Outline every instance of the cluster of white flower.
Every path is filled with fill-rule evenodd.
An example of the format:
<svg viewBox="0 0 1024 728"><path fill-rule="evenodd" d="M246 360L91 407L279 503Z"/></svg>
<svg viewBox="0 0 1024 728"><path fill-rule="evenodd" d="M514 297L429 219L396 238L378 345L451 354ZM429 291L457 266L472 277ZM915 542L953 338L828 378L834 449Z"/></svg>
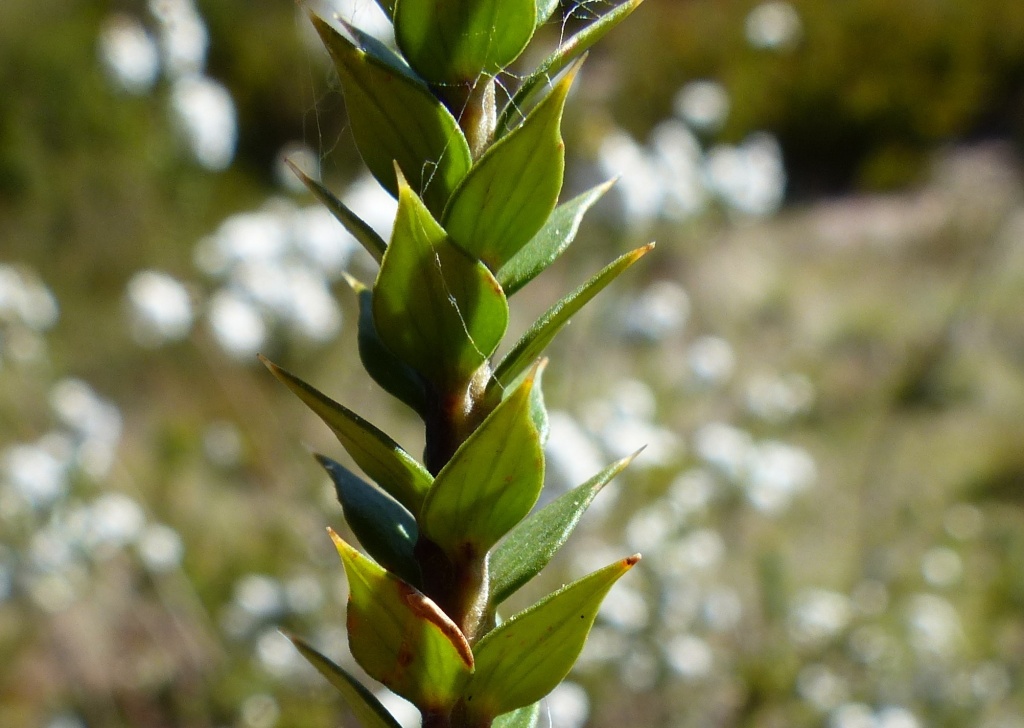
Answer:
<svg viewBox="0 0 1024 728"><path fill-rule="evenodd" d="M5 362L26 366L38 364L45 358L46 346L43 334L57 323L59 316L59 307L56 299L50 289L40 281L33 271L10 264L0 263L0 369Z"/></svg>
<svg viewBox="0 0 1024 728"><path fill-rule="evenodd" d="M170 112L197 163L213 171L225 169L233 159L237 142L237 123L234 101L225 87L205 74L206 58L209 40L205 22L192 0L149 0L148 9L156 30L154 35L138 17L117 12L106 19L99 35L99 51L102 64L113 83L129 94L144 94L152 91L160 78L161 72L171 85Z"/></svg>

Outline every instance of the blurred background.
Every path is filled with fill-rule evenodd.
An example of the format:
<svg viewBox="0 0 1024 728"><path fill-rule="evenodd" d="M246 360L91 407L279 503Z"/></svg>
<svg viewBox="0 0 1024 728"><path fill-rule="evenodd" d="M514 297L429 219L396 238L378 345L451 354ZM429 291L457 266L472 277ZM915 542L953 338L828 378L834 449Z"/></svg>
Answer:
<svg viewBox="0 0 1024 728"><path fill-rule="evenodd" d="M651 0L593 51L567 111L568 195L620 174L564 259L513 300L512 338L564 292L625 250L657 239L658 249L580 315L553 346L545 387L552 418L547 483L555 495L646 442L643 456L603 493L562 557L516 599L521 607L562 582L638 549L646 558L611 594L576 671L547 701L546 726L922 728L1024 726L1024 434L1024 4L1017 0L766 0ZM283 167L285 157L322 179L385 235L395 206L360 167L333 74L301 10L286 0L3 0L0 20L0 726L35 728L307 728L354 724L329 687L305 664L277 629L295 630L347 666L343 572L323 528L344 529L339 507L310 450L346 458L324 427L255 361L261 351L372 420L416 453L423 443L415 420L362 374L355 351L354 301L341 272L371 281L373 263ZM566 0L523 59L524 69L609 4ZM315 6L386 38L388 27L372 0L327 0ZM406 704L382 694L406 725L417 725Z"/></svg>

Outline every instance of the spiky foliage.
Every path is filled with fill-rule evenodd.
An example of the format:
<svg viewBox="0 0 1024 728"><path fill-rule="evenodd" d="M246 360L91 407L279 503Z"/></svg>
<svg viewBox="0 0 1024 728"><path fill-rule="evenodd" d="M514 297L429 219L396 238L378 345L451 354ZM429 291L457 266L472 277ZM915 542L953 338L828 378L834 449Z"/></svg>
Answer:
<svg viewBox="0 0 1024 728"><path fill-rule="evenodd" d="M327 457L317 456L333 480L348 523L363 552L331 532L349 580L348 629L351 654L368 674L420 708L425 727L536 726L540 700L564 678L580 653L605 593L640 557L629 556L568 585L502 622L497 615L503 601L542 570L565 542L594 496L631 458L613 464L571 492L531 514L543 487L547 416L541 392L542 351L574 313L651 248L646 246L618 258L552 307L496 363L493 358L506 332L510 298L552 263L574 239L581 218L607 188L605 184L558 206L565 164L560 122L566 99L588 48L636 7L640 0L625 0L560 45L502 106L496 102L496 79L514 62L558 5L551 0L379 0L394 24L399 54L342 21L340 30L318 16L311 19L336 65L355 142L370 172L399 200L392 238L385 242L322 185L295 171L380 265L373 285L351 281L360 306L358 349L369 376L422 417L427 440L422 464L371 423L291 374L268 362L269 369L331 428L367 480ZM365 687L296 636L298 650L335 685L365 728L398 725Z"/></svg>

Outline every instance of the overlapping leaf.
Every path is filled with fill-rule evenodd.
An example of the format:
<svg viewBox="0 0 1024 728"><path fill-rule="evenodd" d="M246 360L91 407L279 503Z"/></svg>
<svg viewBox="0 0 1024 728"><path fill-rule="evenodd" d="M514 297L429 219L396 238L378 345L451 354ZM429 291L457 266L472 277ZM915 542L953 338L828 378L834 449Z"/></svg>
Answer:
<svg viewBox="0 0 1024 728"><path fill-rule="evenodd" d="M439 546L455 561L482 557L501 537L527 514L536 502L543 484L544 462L540 435L534 422L531 402L535 379L533 375L526 378L516 391L498 405L495 409L462 445L437 476L425 500L418 520L422 533Z"/></svg>
<svg viewBox="0 0 1024 728"><path fill-rule="evenodd" d="M392 498L371 484L367 483L335 461L322 455L316 455L317 460L325 469L333 481L339 501L342 505L346 521L363 547L378 563L410 584L418 586L421 582L420 571L414 556L414 549L418 535L418 528L412 514Z"/></svg>
<svg viewBox="0 0 1024 728"><path fill-rule="evenodd" d="M352 655L367 674L424 710L444 711L455 703L474 666L473 654L463 634L435 603L355 550L332 531L331 535L344 564L350 588L347 616L347 624Z"/></svg>
<svg viewBox="0 0 1024 728"><path fill-rule="evenodd" d="M654 247L652 243L622 256L611 263L578 289L555 304L525 333L503 359L494 372L494 386L507 386L517 378L540 354L571 317L618 276Z"/></svg>
<svg viewBox="0 0 1024 728"><path fill-rule="evenodd" d="M491 604L497 606L541 571L564 544L575 529L583 514L603 487L631 463L640 451L614 463L581 485L564 494L514 527L495 549L490 558Z"/></svg>
<svg viewBox="0 0 1024 728"><path fill-rule="evenodd" d="M556 204L561 187L564 169L564 148L560 131L562 108L578 67L565 76L518 128L496 143L480 158L453 194L443 217L444 227L456 243L473 256L481 260L493 271L499 270L540 230Z"/></svg>
<svg viewBox="0 0 1024 728"><path fill-rule="evenodd" d="M497 122L496 133L499 137L516 123L532 97L545 83L583 54L630 14L644 0L625 0L614 8L598 18L563 43L525 79L513 97L502 111ZM538 5L545 1L538 0Z"/></svg>
<svg viewBox="0 0 1024 728"><path fill-rule="evenodd" d="M470 257L451 242L445 232L400 175L399 205L393 235L373 289L373 316L378 334L388 349L445 393L463 385L494 351L502 338L508 321L508 304L500 286L485 266Z"/></svg>
<svg viewBox="0 0 1024 728"><path fill-rule="evenodd" d="M534 33L536 18L535 0L397 0L394 4L394 23L396 40L403 54L421 76L433 83L446 84L473 82L481 75L493 76L514 61L526 46Z"/></svg>
<svg viewBox="0 0 1024 728"><path fill-rule="evenodd" d="M423 416L426 406L426 395L423 380L414 370L399 359L385 346L379 335L373 318L372 291L351 277L346 278L357 295L359 310L358 331L357 340L361 360L366 371L382 388Z"/></svg>
<svg viewBox="0 0 1024 728"><path fill-rule="evenodd" d="M538 701L554 688L567 674L581 651L605 594L618 579L640 560L638 554L610 565L562 588L497 627L482 638L474 647L475 670L465 688L463 700L474 717L482 721Z"/></svg>
<svg viewBox="0 0 1024 728"><path fill-rule="evenodd" d="M341 81L348 115L357 147L367 166L379 182L394 195L399 194L394 164L415 184L430 209L439 214L454 189L470 169L471 159L468 144L454 117L430 92L426 85L404 72L395 59L373 55L374 48L359 48L323 20L313 15L313 23L331 55Z"/></svg>
<svg viewBox="0 0 1024 728"><path fill-rule="evenodd" d="M363 728L401 728L400 724L396 721L371 692L341 667L319 652L302 639L292 635L287 635L305 659L319 671L338 691Z"/></svg>
<svg viewBox="0 0 1024 728"><path fill-rule="evenodd" d="M262 359L270 371L295 394L328 425L359 467L382 488L411 512L417 512L433 480L429 472L391 438L358 415L328 397L304 381L267 360Z"/></svg>
<svg viewBox="0 0 1024 728"><path fill-rule="evenodd" d="M562 254L575 238L585 214L615 182L611 181L597 186L558 206L533 238L514 255L497 271L496 276L506 295L510 297L547 268Z"/></svg>

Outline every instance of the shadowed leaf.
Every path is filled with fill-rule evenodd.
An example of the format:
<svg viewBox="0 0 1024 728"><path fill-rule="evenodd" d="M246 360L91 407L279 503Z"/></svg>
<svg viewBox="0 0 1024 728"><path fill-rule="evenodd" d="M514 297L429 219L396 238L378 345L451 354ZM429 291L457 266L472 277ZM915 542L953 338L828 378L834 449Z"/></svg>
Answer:
<svg viewBox="0 0 1024 728"><path fill-rule="evenodd" d="M394 166L396 162L408 179L412 180L431 209L438 213L442 210L451 193L469 170L471 163L470 150L456 120L424 84L413 79L390 57L379 58L373 55L373 48L358 48L320 17L312 16L313 23L331 55L341 82L350 123L357 147L371 173L388 191L397 196L398 188Z"/></svg>
<svg viewBox="0 0 1024 728"><path fill-rule="evenodd" d="M534 728L538 727L541 710L541 706L540 701L536 703L496 717L492 724L492 728Z"/></svg>
<svg viewBox="0 0 1024 728"><path fill-rule="evenodd" d="M419 568L414 556L414 549L418 535L418 528L412 514L392 498L374 486L364 481L335 461L322 455L315 455L317 459L332 479L347 522L362 546L378 563L410 584L419 585L421 581Z"/></svg>
<svg viewBox="0 0 1024 728"><path fill-rule="evenodd" d="M534 32L536 17L535 0L397 0L394 5L394 21L396 41L403 54L417 72L432 83L445 84L473 82L481 75L493 76L514 61L526 46Z"/></svg>

